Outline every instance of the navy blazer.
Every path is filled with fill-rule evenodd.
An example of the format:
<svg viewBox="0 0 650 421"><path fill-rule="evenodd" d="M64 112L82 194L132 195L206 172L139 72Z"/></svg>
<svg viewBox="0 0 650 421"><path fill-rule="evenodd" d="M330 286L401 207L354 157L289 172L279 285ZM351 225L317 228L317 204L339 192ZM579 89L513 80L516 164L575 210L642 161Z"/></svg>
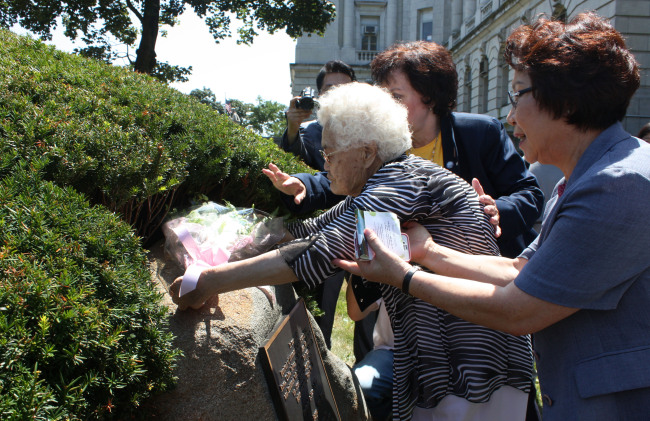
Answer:
<svg viewBox="0 0 650 421"><path fill-rule="evenodd" d="M497 240L502 256L515 257L538 235L532 227L542 211L544 201L543 194L533 174L529 172L522 158L517 152L502 123L495 118L477 114L453 113L448 117L441 118L441 132L445 167L470 183L473 178L477 178L483 186L485 193L495 198L500 215L501 237ZM299 214L308 213L318 209L328 209L344 198L331 193L325 172L314 174L293 174L306 185L307 194L301 205L295 205L292 196L284 196L283 200L291 212Z"/></svg>
<svg viewBox="0 0 650 421"><path fill-rule="evenodd" d="M303 160L309 166L319 171L324 171L324 158L320 155L322 134L322 127L318 121L312 120L301 124L299 129L298 138L291 144L289 144L287 130L285 130L281 139L279 145L284 151L292 153Z"/></svg>

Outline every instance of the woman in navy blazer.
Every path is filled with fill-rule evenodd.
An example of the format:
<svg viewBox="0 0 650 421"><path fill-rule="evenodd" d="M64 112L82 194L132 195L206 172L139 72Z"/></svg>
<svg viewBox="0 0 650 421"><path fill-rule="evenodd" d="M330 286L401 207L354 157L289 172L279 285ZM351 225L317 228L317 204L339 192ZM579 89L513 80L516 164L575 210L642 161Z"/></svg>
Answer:
<svg viewBox="0 0 650 421"><path fill-rule="evenodd" d="M377 254L371 263L338 261L339 266L375 281L400 286L408 279L410 293L468 321L517 335L532 333L543 400L543 420L647 420L650 413L650 217L647 194L650 189L650 145L625 132L620 123L640 82L639 66L620 35L609 22L593 13L582 13L568 23L543 19L516 29L506 42L505 59L515 69L511 95L512 108L508 116L527 161L558 166L564 174L547 206L539 237L516 259L467 255L439 246L416 224L408 229L413 259L436 273L424 273L390 254L369 230L365 235Z"/></svg>
<svg viewBox="0 0 650 421"><path fill-rule="evenodd" d="M532 228L543 209L543 194L534 176L528 171L501 122L489 116L453 112L457 98L457 73L451 54L446 48L432 42L418 41L401 44L396 44L377 55L370 65L374 82L389 90L395 98L404 103L408 110L414 148L410 152L437 163L458 175L470 184L474 178L482 185L485 195L483 199L488 206L486 212L493 212L495 218L493 222L500 231L498 243L502 255L515 258L538 234ZM292 178L271 165L272 170L264 170L277 188L288 194L283 200L292 213L303 214L319 209L328 209L344 198L331 194L326 172L294 174ZM437 156L431 156L431 150L438 150Z"/></svg>

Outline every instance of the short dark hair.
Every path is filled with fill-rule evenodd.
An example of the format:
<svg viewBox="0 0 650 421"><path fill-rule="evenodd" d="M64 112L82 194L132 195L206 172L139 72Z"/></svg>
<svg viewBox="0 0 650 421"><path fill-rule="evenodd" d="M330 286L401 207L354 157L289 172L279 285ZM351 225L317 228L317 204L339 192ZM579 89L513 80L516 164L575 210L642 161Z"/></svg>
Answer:
<svg viewBox="0 0 650 421"><path fill-rule="evenodd" d="M332 73L341 73L346 75L350 77L352 81L357 81L354 69L350 66L340 60L331 60L326 63L320 70L317 76L316 81L318 92L320 92L322 88L324 79L327 74Z"/></svg>
<svg viewBox="0 0 650 421"><path fill-rule="evenodd" d="M631 98L640 85L639 67L634 57L627 48L621 34L605 19L592 12L579 14L568 23L541 17L531 24L518 27L507 39L504 56L510 66L529 75L534 89L532 93L540 108L549 112L557 119L564 117L567 122L583 130L594 129L604 129L624 117Z"/></svg>
<svg viewBox="0 0 650 421"><path fill-rule="evenodd" d="M421 41L395 44L375 57L370 64L373 81L378 84L384 84L391 73L397 70L404 72L413 88L422 95L423 101L426 105L433 104L433 113L442 117L449 115L456 105L457 98L458 80L456 69L451 53L445 48L433 42Z"/></svg>

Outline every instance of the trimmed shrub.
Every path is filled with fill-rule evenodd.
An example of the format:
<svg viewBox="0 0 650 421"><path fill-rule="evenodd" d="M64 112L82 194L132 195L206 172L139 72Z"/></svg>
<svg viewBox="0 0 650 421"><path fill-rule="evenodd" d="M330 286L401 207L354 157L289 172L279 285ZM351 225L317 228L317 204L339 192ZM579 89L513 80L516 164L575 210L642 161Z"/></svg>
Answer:
<svg viewBox="0 0 650 421"><path fill-rule="evenodd" d="M94 204L101 204L122 215L146 241L156 232L171 207L184 208L198 194L217 202L227 201L239 207L254 207L270 212L281 208L278 193L260 170L272 161L289 173L310 171L293 156L282 151L271 141L235 124L206 105L148 76L134 73L126 69L61 52L38 41L0 29L0 177L10 173L19 160L47 159L43 177L61 186L72 186Z"/></svg>
<svg viewBox="0 0 650 421"><path fill-rule="evenodd" d="M107 210L89 205L85 198L70 188L60 188L49 182L42 182L37 173L22 166L15 175L0 180L0 349L0 418L5 419L92 419L123 418L133 413L143 399L173 385L172 369L178 353L172 345L171 336L166 330L167 310L159 304L160 298L154 287L143 250L131 227Z"/></svg>
<svg viewBox="0 0 650 421"><path fill-rule="evenodd" d="M309 171L295 157L280 150L272 143L235 124L201 103L147 76L55 50L40 42L0 29L0 419L125 419L138 417L137 408L145 398L171 387L176 356L166 325L166 311L160 304L160 297L155 291L142 243L151 242L169 210L186 208L195 196L240 207L253 207L270 212L280 208L279 194L260 170L272 161L288 173Z"/></svg>

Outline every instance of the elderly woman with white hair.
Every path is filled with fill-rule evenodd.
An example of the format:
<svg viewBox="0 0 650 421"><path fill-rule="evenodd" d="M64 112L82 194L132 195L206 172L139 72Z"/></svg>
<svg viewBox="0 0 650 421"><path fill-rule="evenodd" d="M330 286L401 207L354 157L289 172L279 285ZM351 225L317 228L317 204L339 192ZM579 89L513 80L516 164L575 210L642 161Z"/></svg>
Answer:
<svg viewBox="0 0 650 421"><path fill-rule="evenodd" d="M173 299L181 309L200 307L213 295L238 289L263 285L274 285L300 281L311 287L321 283L339 269L331 263L333 259L350 259L354 258L355 210L394 212L401 222L416 221L423 225L438 243L465 253L499 255L492 228L474 190L459 177L431 162L405 153L411 146L411 135L407 120L407 111L384 89L361 83L350 83L333 89L321 99L318 118L324 128L322 140L323 156L333 192L348 197L333 208L316 218L287 225L289 241L277 249L247 260L225 264L202 271L195 290L178 297L182 277L177 279L172 288ZM532 373L532 358L529 336L518 337L466 322L409 294L408 286L400 289L381 283L379 287L391 320L395 338L394 361L393 420L424 419L463 420L473 419L523 420Z"/></svg>

